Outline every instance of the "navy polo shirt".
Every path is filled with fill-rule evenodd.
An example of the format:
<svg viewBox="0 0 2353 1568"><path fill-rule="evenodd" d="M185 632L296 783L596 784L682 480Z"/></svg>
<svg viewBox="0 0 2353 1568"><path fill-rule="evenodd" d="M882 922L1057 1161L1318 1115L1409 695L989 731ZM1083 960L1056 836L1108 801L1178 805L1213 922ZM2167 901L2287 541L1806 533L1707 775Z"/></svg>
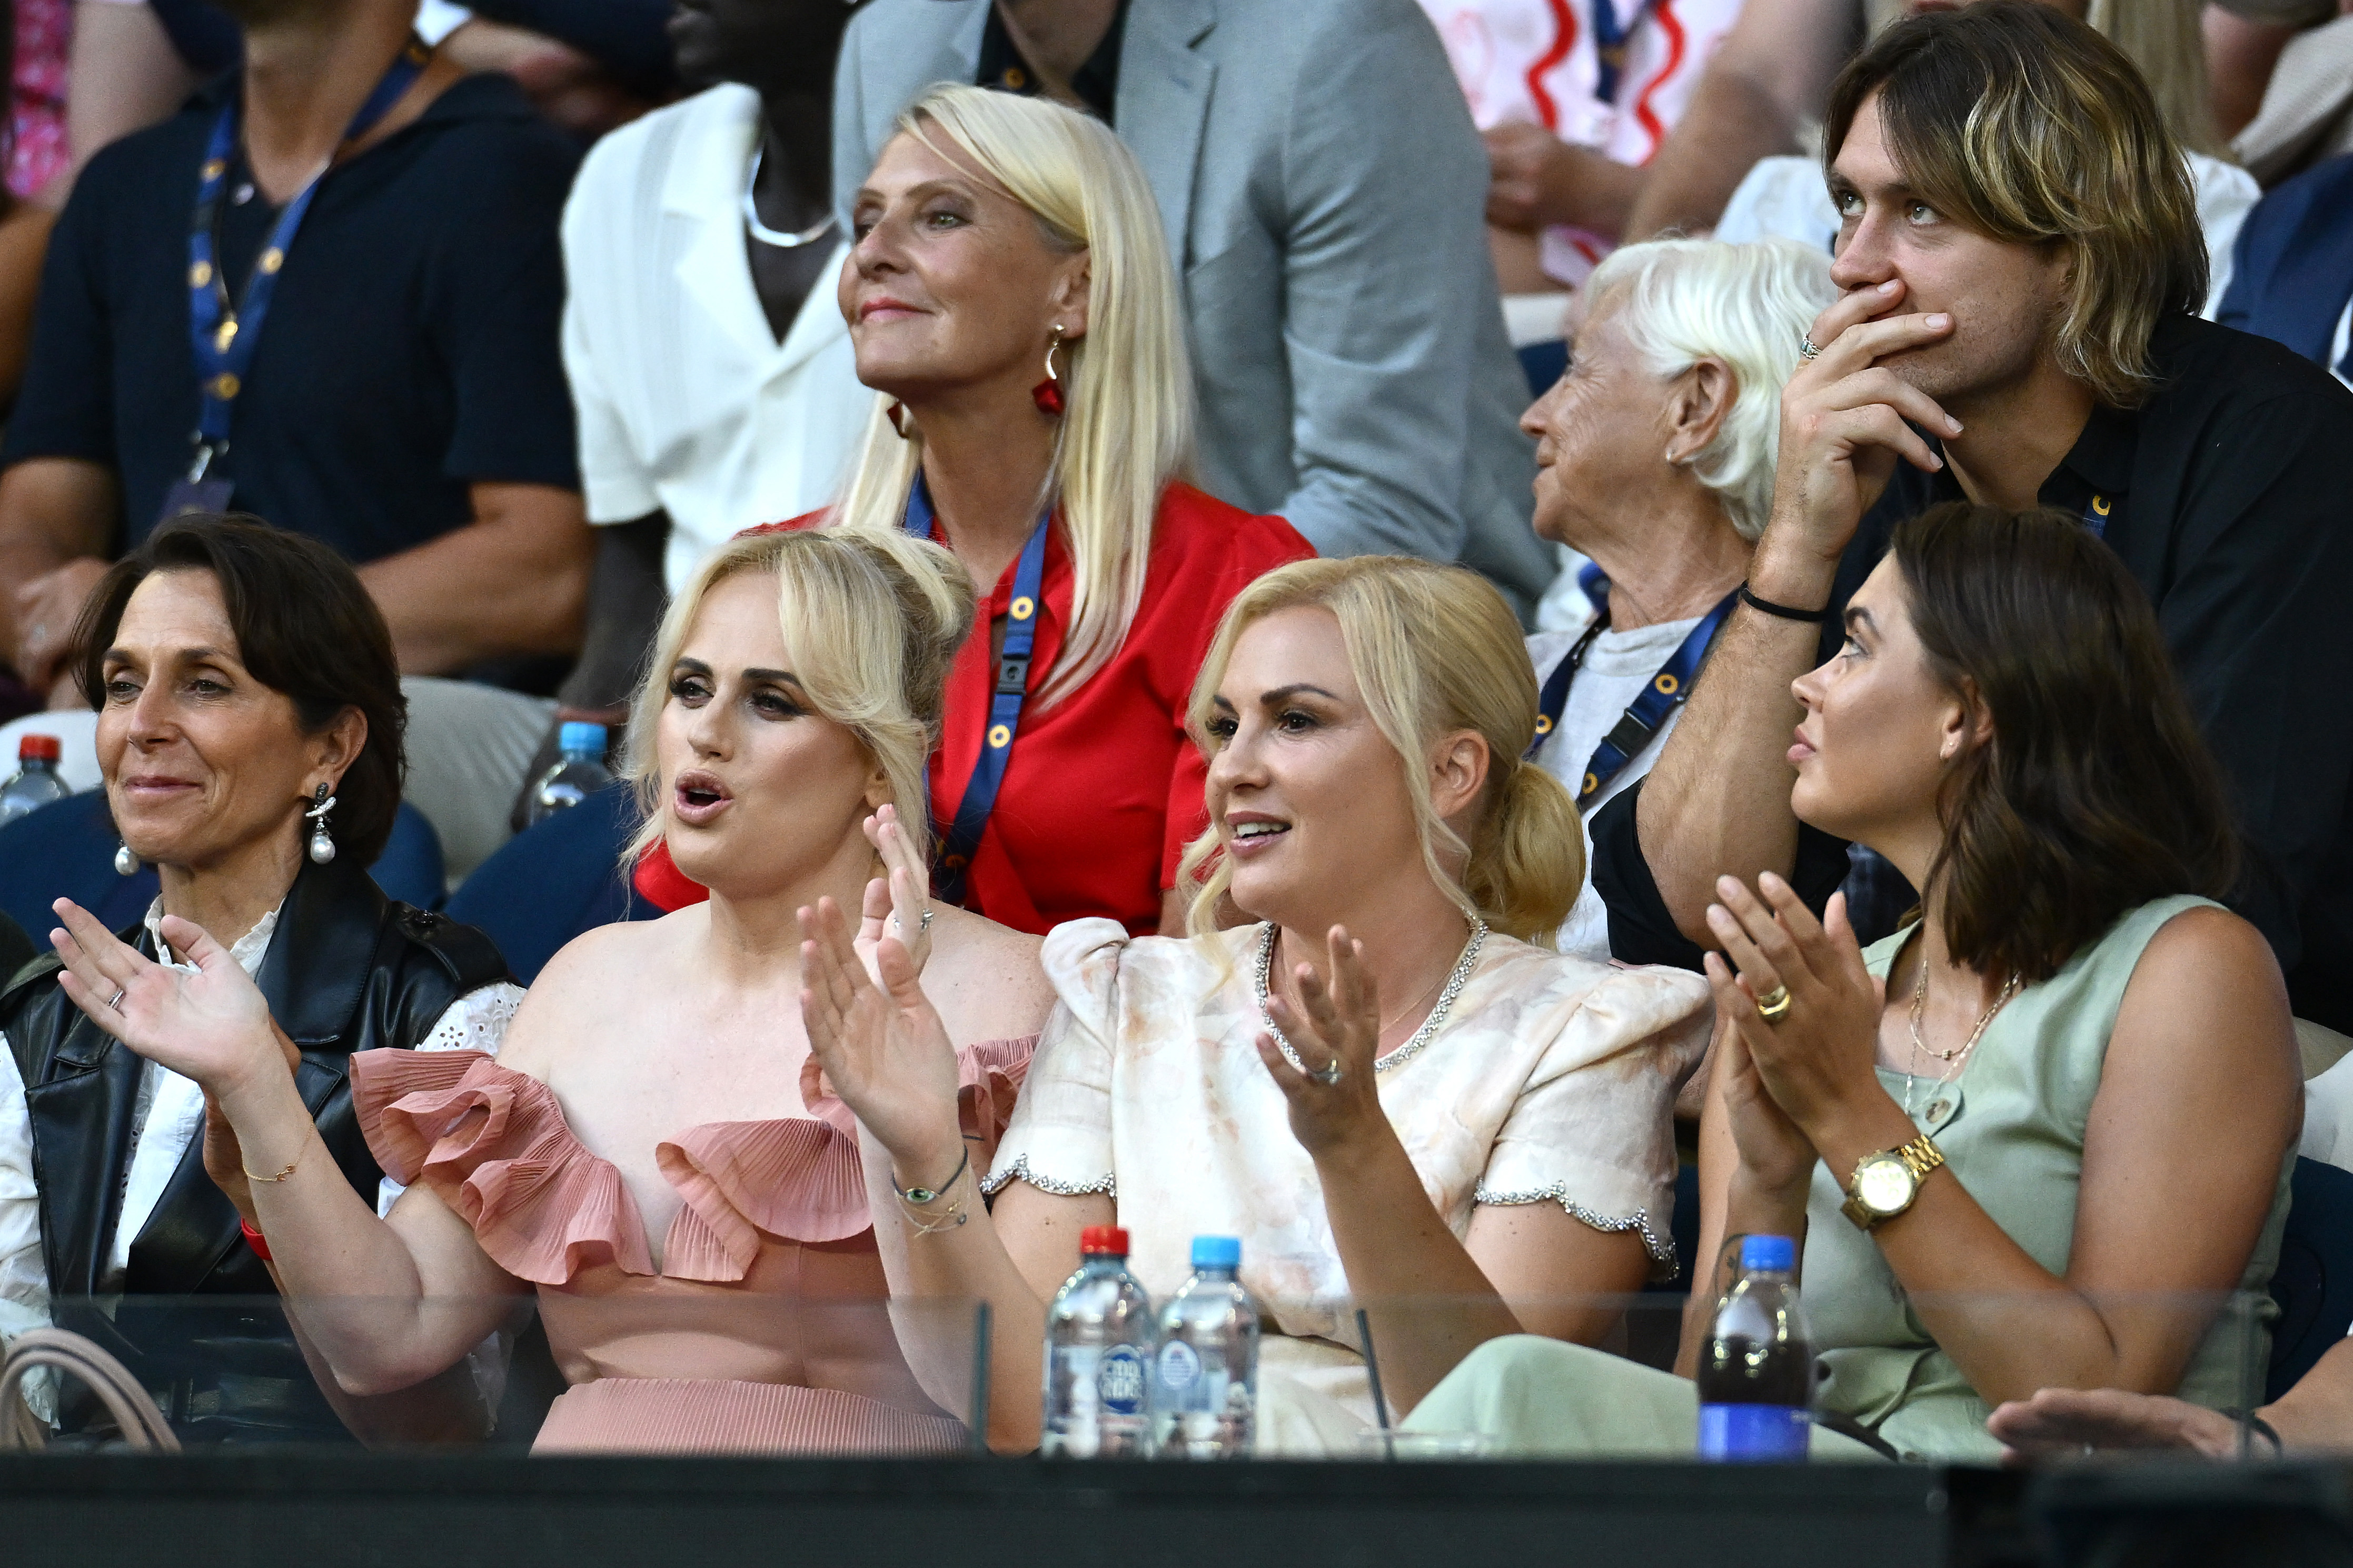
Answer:
<svg viewBox="0 0 2353 1568"><path fill-rule="evenodd" d="M415 122L327 174L286 258L234 416L225 468L236 508L332 545L357 565L416 547L470 521L470 483L506 481L578 489L574 420L558 342L565 287L557 227L578 154L504 76L479 75L453 83ZM45 268L28 369L0 452L0 465L48 456L89 459L118 473L123 502L108 553L117 555L144 539L191 460L200 398L189 326L188 241L204 150L230 79L174 119L104 149L89 163L55 229ZM259 194L223 212L223 270L238 294L272 215Z"/></svg>

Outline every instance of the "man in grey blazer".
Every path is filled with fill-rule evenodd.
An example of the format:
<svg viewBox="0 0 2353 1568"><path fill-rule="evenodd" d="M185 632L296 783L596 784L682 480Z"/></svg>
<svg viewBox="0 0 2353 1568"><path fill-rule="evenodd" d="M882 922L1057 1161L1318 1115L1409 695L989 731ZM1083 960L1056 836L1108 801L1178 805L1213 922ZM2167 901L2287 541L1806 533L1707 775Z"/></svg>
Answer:
<svg viewBox="0 0 2353 1568"><path fill-rule="evenodd" d="M1007 41L1092 33L1073 84L1110 90L1112 124L1138 157L1155 195L1183 285L1200 403L1200 481L1214 496L1253 511L1282 514L1324 554L1402 553L1470 564L1490 576L1525 620L1556 571L1554 552L1530 532L1532 446L1515 426L1527 390L1504 328L1483 222L1488 163L1437 36L1411 0L874 0L853 17L841 49L834 111L837 200L847 207L905 104L933 81L977 81L987 52L995 86L1038 75L1004 67Z"/></svg>

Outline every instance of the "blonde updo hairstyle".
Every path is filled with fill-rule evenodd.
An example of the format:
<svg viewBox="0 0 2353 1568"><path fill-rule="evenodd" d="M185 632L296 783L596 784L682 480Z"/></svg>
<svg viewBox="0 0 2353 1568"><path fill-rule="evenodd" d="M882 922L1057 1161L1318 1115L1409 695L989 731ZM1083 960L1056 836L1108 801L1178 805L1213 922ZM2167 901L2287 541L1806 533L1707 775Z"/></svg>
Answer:
<svg viewBox="0 0 2353 1568"><path fill-rule="evenodd" d="M742 574L770 574L777 580L779 626L794 674L813 710L850 731L883 771L904 832L920 856L929 858L923 769L941 733L947 677L975 618L975 594L965 572L946 549L902 533L822 528L739 536L712 555L664 614L649 667L632 701L624 773L637 791L645 821L624 854L630 863L661 837L663 791L655 739L673 667L709 594L721 584Z"/></svg>
<svg viewBox="0 0 2353 1568"><path fill-rule="evenodd" d="M1585 872L1579 820L1573 799L1557 781L1522 757L1535 733L1540 699L1520 627L1495 588L1470 570L1409 558L1357 557L1293 562L1260 576L1231 603L1220 624L1191 696L1187 721L1205 752L1215 696L1240 636L1254 623L1286 608L1319 606L1336 617L1352 669L1373 721L1398 753L1411 799L1425 867L1433 882L1461 910L1507 935L1547 945L1579 895ZM1430 760L1440 738L1467 729L1482 734L1491 753L1484 794L1468 843L1439 816L1431 799ZM1197 937L1210 934L1232 874L1213 826L1187 847L1178 885L1198 887L1188 907L1188 931Z"/></svg>

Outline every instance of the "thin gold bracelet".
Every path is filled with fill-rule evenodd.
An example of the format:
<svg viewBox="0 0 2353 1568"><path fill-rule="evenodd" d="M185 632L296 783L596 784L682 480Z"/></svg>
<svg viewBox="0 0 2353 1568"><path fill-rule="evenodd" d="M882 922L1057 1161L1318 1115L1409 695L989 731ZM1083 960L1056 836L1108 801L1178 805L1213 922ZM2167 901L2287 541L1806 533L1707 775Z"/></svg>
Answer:
<svg viewBox="0 0 2353 1568"><path fill-rule="evenodd" d="M262 1176L239 1164L241 1170L249 1182L267 1184L280 1183L289 1178L295 1171L299 1163L299 1156L297 1161L290 1163L274 1176Z"/></svg>

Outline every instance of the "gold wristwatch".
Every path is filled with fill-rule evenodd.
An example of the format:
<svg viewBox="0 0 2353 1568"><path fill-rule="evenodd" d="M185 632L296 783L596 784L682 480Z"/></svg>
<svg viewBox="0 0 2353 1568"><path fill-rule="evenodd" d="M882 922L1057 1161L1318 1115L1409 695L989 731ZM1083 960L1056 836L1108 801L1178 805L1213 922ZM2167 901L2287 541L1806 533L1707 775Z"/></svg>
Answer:
<svg viewBox="0 0 2353 1568"><path fill-rule="evenodd" d="M1946 1163L1942 1152L1930 1135L1926 1133L1897 1148L1870 1153L1859 1160L1846 1189L1848 1195L1840 1211L1858 1228L1866 1232L1908 1210L1915 1201L1921 1184L1929 1173Z"/></svg>

